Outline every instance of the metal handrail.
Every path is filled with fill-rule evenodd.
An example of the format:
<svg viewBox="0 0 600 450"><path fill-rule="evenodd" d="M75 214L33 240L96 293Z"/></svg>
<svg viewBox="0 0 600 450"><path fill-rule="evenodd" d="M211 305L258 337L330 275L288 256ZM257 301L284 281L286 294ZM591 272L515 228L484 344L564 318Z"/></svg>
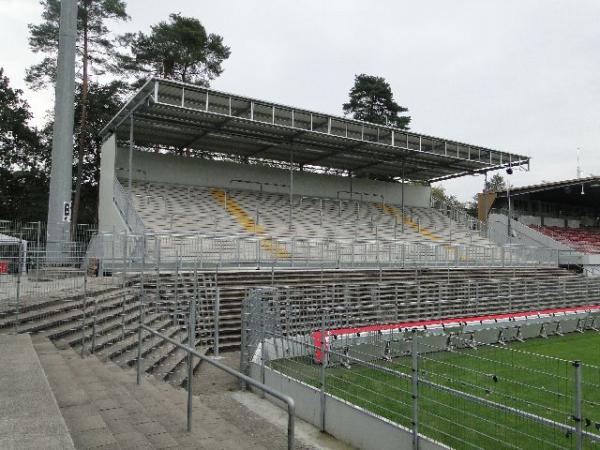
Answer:
<svg viewBox="0 0 600 450"><path fill-rule="evenodd" d="M294 399L271 388L236 370L221 363L198 352L194 349L178 342L171 338L143 324L139 324L138 356L142 354L142 329L168 342L185 351L190 355L195 356L208 363L220 369L246 383L287 404L288 420L288 450L294 450L295 412L295 404ZM144 358L138 357L137 364L137 385L141 384L142 362ZM188 394L188 411L191 411L191 403L192 398ZM191 430L190 416L188 414L188 430ZM190 381L188 387L191 393L191 378L188 374Z"/></svg>

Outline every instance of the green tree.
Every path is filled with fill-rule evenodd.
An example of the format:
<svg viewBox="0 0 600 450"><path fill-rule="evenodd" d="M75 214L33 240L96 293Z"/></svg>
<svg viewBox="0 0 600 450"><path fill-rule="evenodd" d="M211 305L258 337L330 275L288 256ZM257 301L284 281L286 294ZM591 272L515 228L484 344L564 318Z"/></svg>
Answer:
<svg viewBox="0 0 600 450"><path fill-rule="evenodd" d="M354 119L379 124L393 126L397 128L407 130L411 120L410 116L399 115L409 110L400 105L394 100L392 91L388 82L382 77L361 74L355 76L354 84L349 93L349 101L343 105L344 114L351 114Z"/></svg>
<svg viewBox="0 0 600 450"><path fill-rule="evenodd" d="M506 189L506 183L502 175L496 173L489 179L484 182L484 192L502 191Z"/></svg>
<svg viewBox="0 0 600 450"><path fill-rule="evenodd" d="M208 86L210 81L216 78L223 72L222 63L229 57L231 52L229 47L224 45L222 36L215 34L208 34L199 20L194 18L181 16L180 14L171 14L168 21L162 21L151 27L151 32L147 34L141 33L124 35L122 39L123 44L129 45L130 54L120 54L120 65L140 77L155 76Z"/></svg>
<svg viewBox="0 0 600 450"><path fill-rule="evenodd" d="M0 67L0 218L12 218L24 220L39 220L45 217L47 205L48 179L48 172L49 168L46 164L48 156L48 147L42 135L27 124L32 116L28 105L22 97L22 91L11 88L9 79L4 75L4 71Z"/></svg>
<svg viewBox="0 0 600 450"><path fill-rule="evenodd" d="M81 198L82 185L85 177L83 170L86 154L90 149L86 147L86 135L89 122L93 122L96 111L88 108L88 94L91 74L98 76L102 75L111 67L115 52L116 37L112 36L108 27L108 22L128 20L125 1L119 0L80 0L78 5L77 70L80 77L78 126L77 137L77 147L78 151L73 212L73 227L78 223ZM26 80L35 90L55 81L60 11L60 0L41 0L42 9L42 23L29 25L30 33L29 46L36 53L41 53L45 55L40 63L32 65L26 72Z"/></svg>
<svg viewBox="0 0 600 450"><path fill-rule="evenodd" d="M77 53L76 63L78 76L82 81L84 68L87 64L91 75L104 75L112 65L112 60L114 56L116 37L112 35L108 26L110 21L122 21L130 19L126 12L126 3L121 0L79 0L77 29L78 33L76 49ZM60 13L60 0L39 0L42 7L41 23L29 25L30 36L29 45L33 52L44 55L40 62L29 67L26 71L26 80L33 89L43 88L55 82Z"/></svg>
<svg viewBox="0 0 600 450"><path fill-rule="evenodd" d="M444 203L454 208L462 208L466 206L461 202L454 196L450 194L448 194L443 186L431 186L431 195L433 199Z"/></svg>

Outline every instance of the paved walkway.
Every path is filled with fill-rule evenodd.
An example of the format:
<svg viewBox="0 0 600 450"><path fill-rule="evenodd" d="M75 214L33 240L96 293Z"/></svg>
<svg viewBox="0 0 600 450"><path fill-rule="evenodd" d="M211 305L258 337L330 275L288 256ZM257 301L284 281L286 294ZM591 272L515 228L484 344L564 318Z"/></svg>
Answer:
<svg viewBox="0 0 600 450"><path fill-rule="evenodd" d="M0 335L0 449L13 450L43 449L48 450L65 450L74 449L74 444L43 370L29 335Z"/></svg>

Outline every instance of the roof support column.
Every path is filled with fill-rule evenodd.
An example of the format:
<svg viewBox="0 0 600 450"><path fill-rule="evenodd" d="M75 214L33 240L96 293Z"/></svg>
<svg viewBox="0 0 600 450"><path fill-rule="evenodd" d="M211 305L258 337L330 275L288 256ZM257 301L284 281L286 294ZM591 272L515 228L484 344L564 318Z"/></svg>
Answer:
<svg viewBox="0 0 600 450"><path fill-rule="evenodd" d="M294 179L293 168L293 148L290 151L290 171L289 194L289 228L291 231L293 224L293 183Z"/></svg>
<svg viewBox="0 0 600 450"><path fill-rule="evenodd" d="M349 187L350 197L352 200L353 196L353 174L351 170L349 172Z"/></svg>
<svg viewBox="0 0 600 450"><path fill-rule="evenodd" d="M402 170L401 168L402 174L401 196L401 229L403 235L405 231L404 209L405 207L405 158L403 158L402 161Z"/></svg>
<svg viewBox="0 0 600 450"><path fill-rule="evenodd" d="M130 214L130 209L133 201L132 188L133 157L134 137L134 115L132 111L130 118L129 143L128 168L128 200L126 206L126 215L125 219L127 224Z"/></svg>

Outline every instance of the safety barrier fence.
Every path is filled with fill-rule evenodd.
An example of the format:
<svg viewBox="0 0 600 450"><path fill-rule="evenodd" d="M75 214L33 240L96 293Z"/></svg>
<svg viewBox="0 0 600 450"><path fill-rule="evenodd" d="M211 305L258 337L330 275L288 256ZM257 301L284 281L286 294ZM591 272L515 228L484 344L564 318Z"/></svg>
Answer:
<svg viewBox="0 0 600 450"><path fill-rule="evenodd" d="M488 237L486 223L481 221L475 217L470 215L466 210L449 204L441 200L432 197L431 202L431 207L437 211L441 212L444 215L463 228L471 233L476 234L482 237Z"/></svg>
<svg viewBox="0 0 600 450"><path fill-rule="evenodd" d="M145 230L143 221L140 217L135 208L130 195L123 187L115 177L113 185L113 201L120 213L129 229L130 232L136 234L143 234Z"/></svg>
<svg viewBox="0 0 600 450"><path fill-rule="evenodd" d="M21 239L27 241L32 245L37 245L44 244L46 240L47 223L44 221L28 221L0 219L0 240L6 240L9 238ZM74 227L72 227L70 235L61 240L82 243L88 242L97 231L97 226L94 224L78 224Z"/></svg>
<svg viewBox="0 0 600 450"><path fill-rule="evenodd" d="M181 259L186 264L197 261L201 268L216 267L329 267L342 268L365 267L454 267L557 266L559 250L511 245L503 247L465 244L457 245L416 242L404 240L360 240L344 239L336 240L324 239L228 236L177 233L156 234L99 233L90 244L88 255L97 259L105 272L124 264L135 269L143 258L147 265L167 265Z"/></svg>
<svg viewBox="0 0 600 450"><path fill-rule="evenodd" d="M249 293L243 314L242 369L262 381L269 379L266 373L277 373L290 381L274 385L289 386L295 382L308 386L318 394L320 401L313 406L318 413L317 425L327 432L327 410L330 399L340 400L407 429L413 434L413 448L417 448L425 437L455 448L545 448L568 449L596 448L600 443L600 368L580 361L575 348L572 360L551 357L527 351L527 343L512 339L510 347L502 343L477 341L458 325L444 330L397 328L390 333L366 332L345 341L334 333L344 308L330 302L326 293L320 299L295 293L293 299L312 300L312 307L294 308L285 289L257 289ZM586 321L585 329L573 330L575 338L595 335L598 320ZM315 341L311 333L315 331L329 338Z"/></svg>

